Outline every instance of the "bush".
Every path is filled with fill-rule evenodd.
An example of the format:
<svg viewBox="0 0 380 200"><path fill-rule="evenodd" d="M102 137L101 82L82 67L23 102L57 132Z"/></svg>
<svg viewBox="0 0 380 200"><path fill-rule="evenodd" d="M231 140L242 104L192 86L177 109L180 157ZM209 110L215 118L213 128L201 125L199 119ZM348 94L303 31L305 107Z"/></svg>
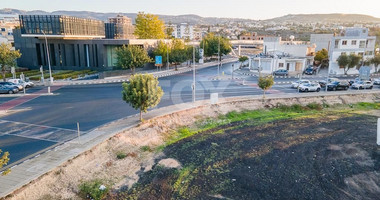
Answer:
<svg viewBox="0 0 380 200"><path fill-rule="evenodd" d="M118 152L117 155L117 159L123 159L127 156L126 153L122 152Z"/></svg>
<svg viewBox="0 0 380 200"><path fill-rule="evenodd" d="M97 179L95 180L81 183L79 187L81 197L82 197L85 199L89 199L100 200L104 198L107 194L109 190L107 186L104 190L99 189L101 185L103 185L101 180Z"/></svg>
<svg viewBox="0 0 380 200"><path fill-rule="evenodd" d="M150 147L148 146L142 146L141 149L143 152L147 152L147 151L151 152L152 151Z"/></svg>
<svg viewBox="0 0 380 200"><path fill-rule="evenodd" d="M315 103L310 103L308 105L307 103L307 107L310 109L315 110L322 110L323 108L321 104Z"/></svg>

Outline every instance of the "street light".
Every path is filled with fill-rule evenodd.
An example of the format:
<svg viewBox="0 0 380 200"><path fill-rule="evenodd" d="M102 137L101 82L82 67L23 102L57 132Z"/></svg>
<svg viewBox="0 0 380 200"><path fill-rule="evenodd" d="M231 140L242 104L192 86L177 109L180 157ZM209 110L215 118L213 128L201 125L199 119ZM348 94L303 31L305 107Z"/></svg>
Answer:
<svg viewBox="0 0 380 200"><path fill-rule="evenodd" d="M218 71L217 69L218 75L218 80L219 78L220 71L219 73L220 69L220 34L218 37Z"/></svg>
<svg viewBox="0 0 380 200"><path fill-rule="evenodd" d="M41 30L41 31L45 38L46 46L47 55L48 63L49 70L50 80L50 84L48 85L52 85L53 84L53 80L52 76L51 67L50 61L49 50L48 45L47 38L43 30ZM49 89L49 94L50 92L50 87Z"/></svg>
<svg viewBox="0 0 380 200"><path fill-rule="evenodd" d="M195 47L193 44L193 78L192 93L192 101L194 104L195 100L195 88L196 90L195 86L196 82L195 84Z"/></svg>

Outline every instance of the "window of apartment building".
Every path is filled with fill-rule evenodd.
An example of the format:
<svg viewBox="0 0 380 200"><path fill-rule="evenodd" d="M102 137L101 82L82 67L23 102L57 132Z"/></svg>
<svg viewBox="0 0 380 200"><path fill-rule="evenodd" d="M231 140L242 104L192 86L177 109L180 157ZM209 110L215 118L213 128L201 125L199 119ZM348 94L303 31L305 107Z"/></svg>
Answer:
<svg viewBox="0 0 380 200"><path fill-rule="evenodd" d="M358 55L362 57L363 57L364 53L363 52L359 52Z"/></svg>
<svg viewBox="0 0 380 200"><path fill-rule="evenodd" d="M284 63L279 63L279 68L283 68L284 67Z"/></svg>
<svg viewBox="0 0 380 200"><path fill-rule="evenodd" d="M342 43L342 45L347 45L347 40L343 40Z"/></svg>
<svg viewBox="0 0 380 200"><path fill-rule="evenodd" d="M356 45L357 43L357 41L356 40L352 40L351 43L351 45Z"/></svg>
<svg viewBox="0 0 380 200"><path fill-rule="evenodd" d="M335 48L338 48L339 46L339 40L335 40Z"/></svg>
<svg viewBox="0 0 380 200"><path fill-rule="evenodd" d="M359 46L359 48L365 48L366 41L360 41Z"/></svg>
<svg viewBox="0 0 380 200"><path fill-rule="evenodd" d="M345 52L341 52L341 55L347 55L347 53Z"/></svg>
<svg viewBox="0 0 380 200"><path fill-rule="evenodd" d="M1 28L1 31L4 32L7 30L5 28Z"/></svg>
<svg viewBox="0 0 380 200"><path fill-rule="evenodd" d="M371 51L367 51L366 50L365 55L369 55L369 56L373 55L373 52Z"/></svg>

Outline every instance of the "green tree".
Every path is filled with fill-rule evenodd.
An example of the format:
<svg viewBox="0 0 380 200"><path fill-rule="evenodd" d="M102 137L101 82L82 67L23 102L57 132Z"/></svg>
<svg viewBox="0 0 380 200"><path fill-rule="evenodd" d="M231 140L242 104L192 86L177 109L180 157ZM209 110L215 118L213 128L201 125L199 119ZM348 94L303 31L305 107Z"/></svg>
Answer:
<svg viewBox="0 0 380 200"><path fill-rule="evenodd" d="M175 66L175 70L178 70L177 67L180 64L186 61L187 60L187 56L184 42L182 40L178 39L173 39L171 43L171 48L169 56L169 62L174 64Z"/></svg>
<svg viewBox="0 0 380 200"><path fill-rule="evenodd" d="M241 62L240 67L241 69L243 64L243 63L247 61L248 60L250 59L246 56L240 56L239 59L240 64Z"/></svg>
<svg viewBox="0 0 380 200"><path fill-rule="evenodd" d="M162 60L163 64L165 64L166 65L168 61L167 59L168 55L167 57L168 52L170 55L170 50L171 50L168 44L164 43L163 41L159 41L157 46L153 51L153 56L162 56Z"/></svg>
<svg viewBox="0 0 380 200"><path fill-rule="evenodd" d="M136 26L134 34L136 36L140 39L164 39L166 35L165 32L165 25L163 21L159 19L157 15L150 14L146 14L142 12L137 13L136 22Z"/></svg>
<svg viewBox="0 0 380 200"><path fill-rule="evenodd" d="M378 73L378 67L380 64L380 54L377 55L370 60L370 63L374 65L375 69L375 73Z"/></svg>
<svg viewBox="0 0 380 200"><path fill-rule="evenodd" d="M123 45L123 47L117 49L116 52L117 57L117 61L116 65L121 68L124 69L131 69L133 75L135 72L135 68L142 67L147 63L152 61L145 50L141 47L132 45L128 45L128 46Z"/></svg>
<svg viewBox="0 0 380 200"><path fill-rule="evenodd" d="M266 77L260 76L258 80L258 85L263 91L263 98L265 98L265 95L266 91L270 89L274 84L274 80L273 76L264 76Z"/></svg>
<svg viewBox="0 0 380 200"><path fill-rule="evenodd" d="M8 45L4 43L1 43L0 46L0 65L3 78L4 83L6 80L6 73L9 69L7 68L14 66L16 66L16 59L21 57L21 53L17 50L17 51L12 50L11 47L12 49L11 45Z"/></svg>
<svg viewBox="0 0 380 200"><path fill-rule="evenodd" d="M194 46L188 45L185 46L186 54L186 58L187 60L192 62L193 60L193 52L195 57L195 62L198 62L200 58L199 51L199 49Z"/></svg>
<svg viewBox="0 0 380 200"><path fill-rule="evenodd" d="M219 43L220 45L220 56L226 55L231 52L231 45L228 39L220 36L216 36L212 33L209 33L208 35L203 38L200 44L201 47L205 46L204 47L204 55L208 57L218 55Z"/></svg>
<svg viewBox="0 0 380 200"><path fill-rule="evenodd" d="M344 73L347 74L348 69L349 71L348 65L350 62L350 61L349 57L345 54L344 54L340 56L339 56L337 60L339 67L344 69Z"/></svg>
<svg viewBox="0 0 380 200"><path fill-rule="evenodd" d="M362 59L362 57L358 55L354 54L350 54L349 57L349 61L350 61L348 65L348 69L349 69L356 67L357 67L358 70L360 67L360 63ZM348 70L344 73L347 75L347 72Z"/></svg>
<svg viewBox="0 0 380 200"><path fill-rule="evenodd" d="M140 109L140 121L143 120L142 116L142 112L146 113L148 108L152 108L158 105L164 93L160 86L158 86L159 82L157 78L150 74L136 74L138 75L133 75L130 79L129 83L123 83L122 86L123 87L122 94L122 99L136 110Z"/></svg>
<svg viewBox="0 0 380 200"><path fill-rule="evenodd" d="M317 52L314 58L315 61L317 61L323 65L321 66L325 66L328 65L328 58L329 60L328 52L327 50L323 48L323 49Z"/></svg>
<svg viewBox="0 0 380 200"><path fill-rule="evenodd" d="M4 153L1 157L2 151L0 148L0 169L4 166L8 164L9 160L9 152L4 152ZM2 175L5 175L9 173L10 171L10 169L4 171L3 170Z"/></svg>

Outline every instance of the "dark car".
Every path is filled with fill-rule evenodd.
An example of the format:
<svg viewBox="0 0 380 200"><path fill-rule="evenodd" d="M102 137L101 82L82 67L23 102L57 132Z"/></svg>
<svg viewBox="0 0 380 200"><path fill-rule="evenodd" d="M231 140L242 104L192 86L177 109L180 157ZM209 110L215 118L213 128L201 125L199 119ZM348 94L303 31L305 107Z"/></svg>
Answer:
<svg viewBox="0 0 380 200"><path fill-rule="evenodd" d="M327 85L327 90L333 90L331 91L340 90L348 90L348 89L350 86L348 82L346 81L337 81L333 82Z"/></svg>
<svg viewBox="0 0 380 200"><path fill-rule="evenodd" d="M5 85L0 85L0 93L3 94L13 94L18 92L18 89L15 88L11 86Z"/></svg>
<svg viewBox="0 0 380 200"><path fill-rule="evenodd" d="M282 69L280 69L275 71L274 70L273 75L278 76L288 76L288 70Z"/></svg>
<svg viewBox="0 0 380 200"><path fill-rule="evenodd" d="M304 74L308 75L312 75L315 74L315 71L313 67L308 67L310 68L305 69Z"/></svg>
<svg viewBox="0 0 380 200"><path fill-rule="evenodd" d="M0 86L6 86L10 87L14 89L17 89L17 93L19 90L19 88L16 84L8 82L0 82Z"/></svg>

